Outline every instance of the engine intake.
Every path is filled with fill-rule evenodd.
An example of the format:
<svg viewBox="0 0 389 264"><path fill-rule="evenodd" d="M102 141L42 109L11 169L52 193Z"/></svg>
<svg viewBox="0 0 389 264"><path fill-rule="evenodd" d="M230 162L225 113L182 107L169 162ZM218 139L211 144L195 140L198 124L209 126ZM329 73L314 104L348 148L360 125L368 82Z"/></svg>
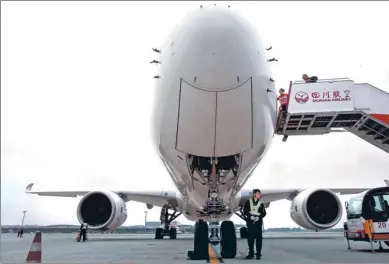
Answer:
<svg viewBox="0 0 389 264"><path fill-rule="evenodd" d="M120 226L125 222L127 218L127 214L126 205L122 198L121 198L116 194L112 192L108 191L95 191L87 194L82 198L78 206L77 211L77 215L79 222L86 222L91 230L111 230L115 229Z"/></svg>
<svg viewBox="0 0 389 264"><path fill-rule="evenodd" d="M341 202L337 195L326 189L307 189L298 194L293 200L291 205L290 214L295 223L306 229L315 230L319 230L328 229L336 225L341 220L343 211Z"/></svg>

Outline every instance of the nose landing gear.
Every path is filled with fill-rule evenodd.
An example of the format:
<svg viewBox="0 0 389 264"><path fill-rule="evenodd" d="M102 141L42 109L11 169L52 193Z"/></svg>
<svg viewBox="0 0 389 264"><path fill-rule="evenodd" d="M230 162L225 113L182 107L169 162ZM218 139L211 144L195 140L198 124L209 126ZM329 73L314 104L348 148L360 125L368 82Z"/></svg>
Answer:
<svg viewBox="0 0 389 264"><path fill-rule="evenodd" d="M237 243L235 227L233 221L223 221L220 227L220 239L219 236L219 229L218 222L214 221L209 227L206 221L202 220L197 221L195 226L194 245L194 251L188 251L188 258L192 260L210 260L209 250L213 250L209 244L215 245L220 243L220 256L223 258L228 258L230 259L235 258L237 251ZM211 234L210 238L208 238L209 230L210 228ZM217 227L212 227L212 225L217 225ZM212 229L213 231L213 237L212 234Z"/></svg>

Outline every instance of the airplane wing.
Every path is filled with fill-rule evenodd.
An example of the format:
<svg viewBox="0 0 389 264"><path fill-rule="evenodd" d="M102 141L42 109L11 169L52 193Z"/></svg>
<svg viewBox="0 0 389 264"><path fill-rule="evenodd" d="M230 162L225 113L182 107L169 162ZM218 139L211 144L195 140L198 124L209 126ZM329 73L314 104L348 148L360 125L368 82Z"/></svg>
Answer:
<svg viewBox="0 0 389 264"><path fill-rule="evenodd" d="M148 204L161 207L167 204L171 204L174 208L178 206L176 198L176 191L167 191L163 190L159 191L116 191L112 190L111 192L115 193L122 198L125 202L132 201ZM35 183L31 183L26 187L25 192L29 194L35 194L41 196L64 197L72 197L83 196L92 191L93 190L85 191L32 191L33 184Z"/></svg>
<svg viewBox="0 0 389 264"><path fill-rule="evenodd" d="M261 199L265 205L266 208L269 207L271 201L272 202L286 199L288 200L292 200L302 191L305 189L261 189L262 197ZM339 193L341 195L357 194L366 191L371 188L327 188L335 193ZM243 207L247 200L252 197L252 190L242 190L242 195L239 203L239 207Z"/></svg>

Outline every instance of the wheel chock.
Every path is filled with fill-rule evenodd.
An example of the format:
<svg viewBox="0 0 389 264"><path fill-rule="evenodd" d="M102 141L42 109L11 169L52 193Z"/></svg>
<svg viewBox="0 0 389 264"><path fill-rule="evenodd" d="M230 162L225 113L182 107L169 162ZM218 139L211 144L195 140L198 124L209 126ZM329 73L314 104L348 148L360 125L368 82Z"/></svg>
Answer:
<svg viewBox="0 0 389 264"><path fill-rule="evenodd" d="M196 255L194 251L188 251L187 255L187 259L190 260L208 260L209 258L209 256L205 257L206 256L199 256L198 254Z"/></svg>

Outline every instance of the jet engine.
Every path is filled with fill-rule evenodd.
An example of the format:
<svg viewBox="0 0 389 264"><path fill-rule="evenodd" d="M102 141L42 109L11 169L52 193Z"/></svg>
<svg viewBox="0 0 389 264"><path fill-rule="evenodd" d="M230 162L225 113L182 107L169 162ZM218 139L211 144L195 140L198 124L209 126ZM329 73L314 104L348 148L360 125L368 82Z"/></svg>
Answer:
<svg viewBox="0 0 389 264"><path fill-rule="evenodd" d="M342 203L337 195L328 189L306 189L298 194L292 201L290 211L290 215L294 222L304 228L312 230L319 230L328 229L336 225L341 220L343 212L342 207Z"/></svg>
<svg viewBox="0 0 389 264"><path fill-rule="evenodd" d="M77 211L77 217L80 223L85 222L88 224L89 229L96 230L113 230L122 225L126 221L127 217L127 213L126 204L121 197L114 193L110 191L94 191L85 195L81 200L78 206Z"/></svg>

